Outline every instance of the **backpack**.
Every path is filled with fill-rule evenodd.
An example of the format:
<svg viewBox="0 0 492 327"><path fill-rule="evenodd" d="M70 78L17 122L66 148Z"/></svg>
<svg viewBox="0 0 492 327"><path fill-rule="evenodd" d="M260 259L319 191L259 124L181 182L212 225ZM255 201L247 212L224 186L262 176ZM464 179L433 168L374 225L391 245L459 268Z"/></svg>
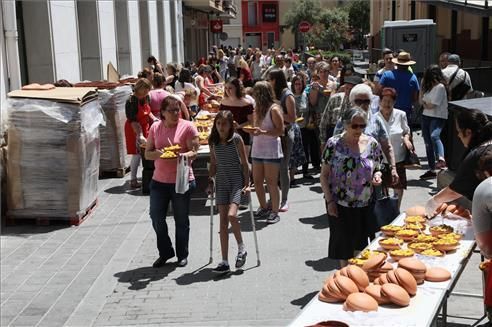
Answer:
<svg viewBox="0 0 492 327"><path fill-rule="evenodd" d="M465 74L465 78L457 85L452 89L450 90L451 94L451 101L453 101L460 100L464 98L471 88L471 87L472 86L467 83L468 78L468 74L465 70L464 72ZM450 79L449 84L450 86L456 75L460 69L459 66L456 71L453 74Z"/></svg>

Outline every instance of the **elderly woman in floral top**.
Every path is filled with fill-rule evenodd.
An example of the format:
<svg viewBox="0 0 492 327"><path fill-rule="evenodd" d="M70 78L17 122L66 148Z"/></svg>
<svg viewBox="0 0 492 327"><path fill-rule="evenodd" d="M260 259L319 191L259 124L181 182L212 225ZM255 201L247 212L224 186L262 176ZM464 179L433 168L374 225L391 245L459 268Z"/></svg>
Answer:
<svg viewBox="0 0 492 327"><path fill-rule="evenodd" d="M372 186L381 184L381 173L380 168L383 161L383 155L379 143L372 137L363 133L368 123L367 113L359 108L352 108L344 113L342 120L345 128L344 132L329 139L326 145L323 155L323 164L320 179L326 202L330 225L329 258L340 260L341 267L347 265L347 260L366 247L368 243L368 237L372 231L370 202L372 191Z"/></svg>

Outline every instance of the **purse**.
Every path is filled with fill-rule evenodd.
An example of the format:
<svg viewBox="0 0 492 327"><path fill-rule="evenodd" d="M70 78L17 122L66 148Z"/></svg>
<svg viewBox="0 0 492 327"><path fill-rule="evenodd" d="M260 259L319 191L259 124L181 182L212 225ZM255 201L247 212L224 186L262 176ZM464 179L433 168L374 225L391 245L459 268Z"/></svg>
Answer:
<svg viewBox="0 0 492 327"><path fill-rule="evenodd" d="M374 217L374 231L378 231L382 226L390 224L400 213L398 206L398 198L392 197L389 194L388 188L384 188L380 185L378 186L374 186L372 195L373 201L373 210L372 210Z"/></svg>
<svg viewBox="0 0 492 327"><path fill-rule="evenodd" d="M407 169L419 169L423 166L421 166L419 158L417 154L413 151L406 149L406 155L404 161L404 167Z"/></svg>
<svg viewBox="0 0 492 327"><path fill-rule="evenodd" d="M189 189L189 172L190 170L188 158L185 156L181 156L179 157L178 157L176 178L175 191L175 192L179 194L185 194Z"/></svg>

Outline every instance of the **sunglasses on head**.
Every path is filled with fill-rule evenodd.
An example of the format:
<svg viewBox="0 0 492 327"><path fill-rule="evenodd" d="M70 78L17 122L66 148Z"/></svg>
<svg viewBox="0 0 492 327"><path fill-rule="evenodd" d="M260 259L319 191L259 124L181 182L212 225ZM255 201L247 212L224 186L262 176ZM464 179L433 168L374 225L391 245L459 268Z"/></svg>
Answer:
<svg viewBox="0 0 492 327"><path fill-rule="evenodd" d="M357 105L369 105L371 101L370 99L355 99L354 102Z"/></svg>
<svg viewBox="0 0 492 327"><path fill-rule="evenodd" d="M350 124L351 128L355 130L356 129L365 129L367 125L365 124L351 124L351 126Z"/></svg>

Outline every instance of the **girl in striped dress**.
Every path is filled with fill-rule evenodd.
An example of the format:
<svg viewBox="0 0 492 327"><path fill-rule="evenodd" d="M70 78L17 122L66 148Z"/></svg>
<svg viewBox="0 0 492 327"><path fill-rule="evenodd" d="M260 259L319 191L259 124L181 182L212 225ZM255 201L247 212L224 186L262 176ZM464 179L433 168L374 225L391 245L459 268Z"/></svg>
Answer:
<svg viewBox="0 0 492 327"><path fill-rule="evenodd" d="M220 222L220 235L222 260L212 272L222 274L230 271L228 260L228 248L229 238L228 231L229 223L231 224L232 230L238 244L238 254L236 258L235 268L241 268L245 263L247 253L242 238L240 227L237 216L238 208L241 201L241 196L247 195L250 191L249 186L249 170L246 152L244 143L241 137L234 132L234 122L232 113L226 109L217 114L209 139L210 150L209 186L206 192L211 193L215 182L216 202L219 208Z"/></svg>

